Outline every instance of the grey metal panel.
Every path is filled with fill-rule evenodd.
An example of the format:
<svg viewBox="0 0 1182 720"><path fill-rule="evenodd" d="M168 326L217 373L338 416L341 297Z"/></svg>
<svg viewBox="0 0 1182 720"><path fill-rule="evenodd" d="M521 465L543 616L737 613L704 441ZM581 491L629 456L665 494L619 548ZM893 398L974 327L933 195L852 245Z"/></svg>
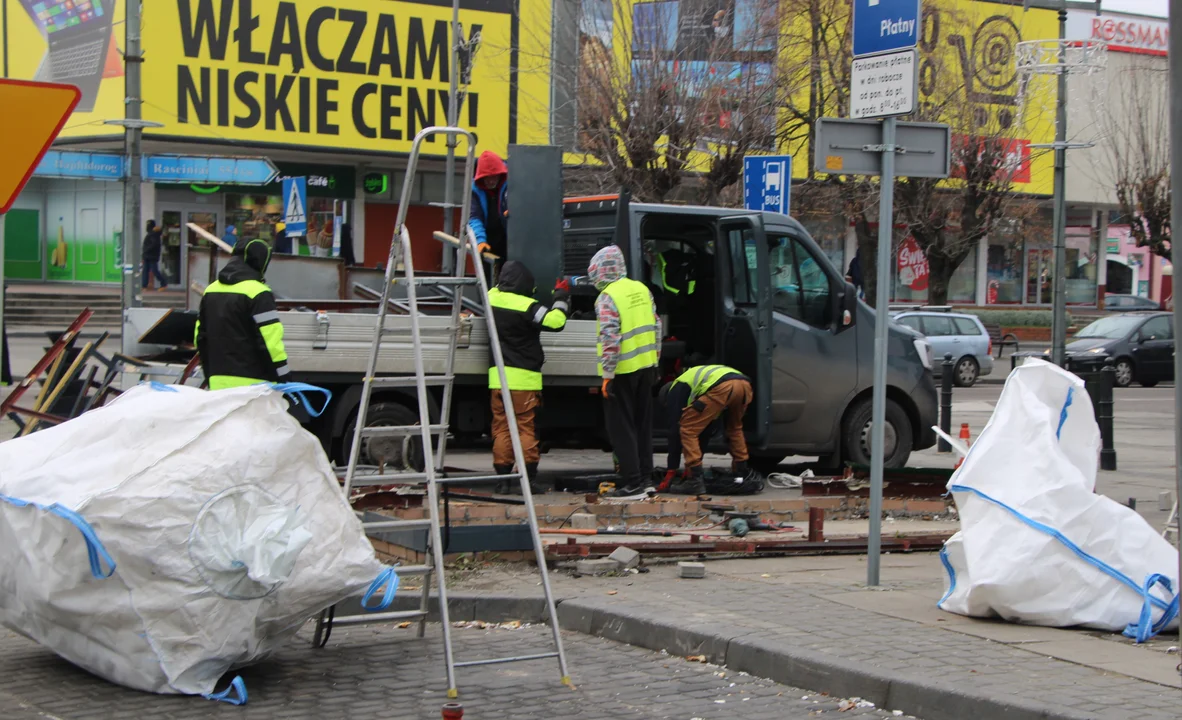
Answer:
<svg viewBox="0 0 1182 720"><path fill-rule="evenodd" d="M343 261L333 258L320 258L289 255L274 255L266 273L266 282L278 297L294 299L340 299L340 289Z"/></svg>
<svg viewBox="0 0 1182 720"><path fill-rule="evenodd" d="M875 120L857 120L834 118L821 118L816 123L816 146L815 171L823 173L855 175L879 175L881 170L881 150L870 149L882 144L882 122ZM947 178L950 171L950 129L948 125L937 123L897 122L895 144L906 151L895 154L895 176Z"/></svg>
<svg viewBox="0 0 1182 720"><path fill-rule="evenodd" d="M361 375L365 371L376 318L374 314L346 313L329 313L328 347L320 350L312 349L320 328L314 312L281 312L290 367L295 373L339 373ZM570 320L562 333L544 333L542 338L547 360L542 372L548 377L592 377L597 375L596 336L595 322L590 320ZM384 338L378 364L379 374L414 374L414 363L409 316L388 316L386 322L387 334ZM466 318L461 329L461 341L456 358L456 374L486 377L489 365L488 337L483 317ZM419 319L426 373L440 373L444 371L448 346L450 317L426 317Z"/></svg>
<svg viewBox="0 0 1182 720"><path fill-rule="evenodd" d="M562 274L563 197L562 166L562 148L555 146L523 145L509 145L509 196L510 220L508 226L508 258L521 261L531 270L539 288L539 300L549 300L549 292L558 276Z"/></svg>

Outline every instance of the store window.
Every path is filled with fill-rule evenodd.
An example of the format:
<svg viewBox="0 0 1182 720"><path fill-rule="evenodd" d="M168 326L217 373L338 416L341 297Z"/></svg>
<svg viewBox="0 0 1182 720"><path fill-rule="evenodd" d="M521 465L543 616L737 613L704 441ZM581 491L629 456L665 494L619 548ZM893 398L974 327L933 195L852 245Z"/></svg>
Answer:
<svg viewBox="0 0 1182 720"><path fill-rule="evenodd" d="M1097 301L1097 281L1099 241L1098 231L1088 229L1085 233L1068 234L1065 240L1065 267L1066 303L1076 305L1095 305Z"/></svg>
<svg viewBox="0 0 1182 720"><path fill-rule="evenodd" d="M897 250L894 266L893 302L912 304L923 304L930 302L930 275L929 266L926 256L914 238L907 236ZM975 303L976 281L976 254L975 250L956 268L948 282L947 303Z"/></svg>
<svg viewBox="0 0 1182 720"><path fill-rule="evenodd" d="M1023 244L1021 238L1002 233L990 237L987 250L986 287L986 305L1009 304L1020 304L1023 299L1024 285L1024 267Z"/></svg>

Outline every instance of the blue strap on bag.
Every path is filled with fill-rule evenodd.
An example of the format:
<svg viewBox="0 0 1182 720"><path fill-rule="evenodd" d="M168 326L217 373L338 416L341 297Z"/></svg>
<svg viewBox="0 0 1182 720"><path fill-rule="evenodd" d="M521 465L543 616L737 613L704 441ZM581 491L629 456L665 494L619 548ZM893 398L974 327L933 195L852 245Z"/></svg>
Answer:
<svg viewBox="0 0 1182 720"><path fill-rule="evenodd" d="M327 389L305 383L295 382L272 384L273 388L291 398L295 405L303 405L311 417L319 417L327 409L333 394ZM308 392L316 392L324 395L324 401L321 407L317 410L312 407L305 394Z"/></svg>
<svg viewBox="0 0 1182 720"><path fill-rule="evenodd" d="M115 572L116 564L97 536L92 526L77 513L56 503L47 506L25 500L4 495L0 495L0 501L6 502L17 507L33 507L40 510L60 517L72 523L82 535L87 545L88 557L92 574L95 578L102 579L109 577ZM108 570L103 570L104 562Z"/></svg>
<svg viewBox="0 0 1182 720"><path fill-rule="evenodd" d="M203 694L202 697L209 700L227 703L231 705L240 706L246 704L248 700L247 690L244 682L241 676L236 676L231 682L229 687L219 693L215 693Z"/></svg>
<svg viewBox="0 0 1182 720"><path fill-rule="evenodd" d="M378 574L362 598L361 604L364 609L370 612L375 612L388 609L392 604L400 582L399 578L394 567L389 567ZM375 606L369 606L369 601L384 585L385 591L380 602Z"/></svg>

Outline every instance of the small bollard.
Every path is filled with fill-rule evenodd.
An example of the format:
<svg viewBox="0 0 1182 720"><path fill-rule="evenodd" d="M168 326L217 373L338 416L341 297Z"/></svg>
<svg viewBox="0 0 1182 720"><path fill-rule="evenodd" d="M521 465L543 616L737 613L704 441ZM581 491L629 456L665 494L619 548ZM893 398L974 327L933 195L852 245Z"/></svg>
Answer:
<svg viewBox="0 0 1182 720"><path fill-rule="evenodd" d="M940 428L945 433L950 434L951 430L952 389L953 385L953 357L952 353L945 353L942 365L940 400ZM951 453L951 445L941 437L938 442L937 453Z"/></svg>
<svg viewBox="0 0 1182 720"><path fill-rule="evenodd" d="M442 706L442 720L462 720L463 716L463 706L459 703L447 703Z"/></svg>
<svg viewBox="0 0 1182 720"><path fill-rule="evenodd" d="M1117 469L1117 456L1114 446L1114 439L1113 394L1115 383L1116 371L1112 357L1106 358L1099 385L1099 393L1100 397L1096 404L1098 409L1097 422L1101 433L1102 447L1100 454L1100 466L1102 470L1113 471Z"/></svg>
<svg viewBox="0 0 1182 720"><path fill-rule="evenodd" d="M1137 500L1133 497L1128 498L1127 506L1129 509L1136 510Z"/></svg>

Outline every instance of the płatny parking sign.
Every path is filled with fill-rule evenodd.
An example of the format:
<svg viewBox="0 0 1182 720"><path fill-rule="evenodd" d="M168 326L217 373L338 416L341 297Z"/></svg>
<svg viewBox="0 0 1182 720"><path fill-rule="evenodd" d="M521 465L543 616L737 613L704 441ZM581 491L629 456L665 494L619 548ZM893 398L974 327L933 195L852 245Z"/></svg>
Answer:
<svg viewBox="0 0 1182 720"><path fill-rule="evenodd" d="M917 80L917 52L913 49L900 52L854 59L851 64L850 116L855 119L871 118L910 114L914 112Z"/></svg>
<svg viewBox="0 0 1182 720"><path fill-rule="evenodd" d="M789 207L792 166L792 156L745 156L744 161L744 208L751 210L766 211L789 214Z"/></svg>
<svg viewBox="0 0 1182 720"><path fill-rule="evenodd" d="M915 47L919 36L921 11L920 0L853 0L853 57L894 52Z"/></svg>

